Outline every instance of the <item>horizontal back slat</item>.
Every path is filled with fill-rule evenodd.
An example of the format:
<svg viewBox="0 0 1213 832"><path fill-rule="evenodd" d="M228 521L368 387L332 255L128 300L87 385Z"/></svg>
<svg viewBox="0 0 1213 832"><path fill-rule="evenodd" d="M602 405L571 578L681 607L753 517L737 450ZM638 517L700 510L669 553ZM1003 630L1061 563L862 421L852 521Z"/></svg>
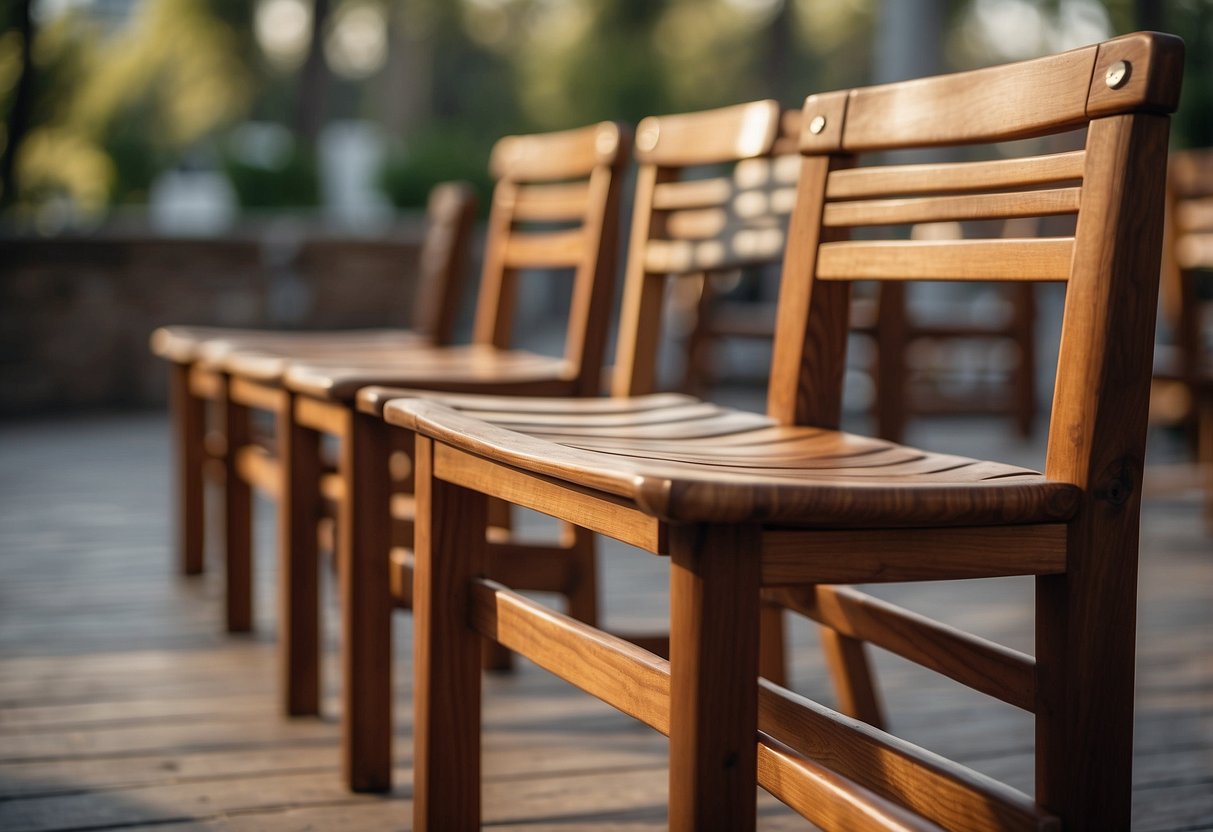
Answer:
<svg viewBox="0 0 1213 832"><path fill-rule="evenodd" d="M1169 181L1177 196L1184 197L1200 196L1213 193L1213 149L1187 150L1172 156Z"/></svg>
<svg viewBox="0 0 1213 832"><path fill-rule="evenodd" d="M1213 197L1206 197L1202 199L1194 198L1180 202L1177 208L1177 223L1180 230L1187 232L1213 232Z"/></svg>
<svg viewBox="0 0 1213 832"><path fill-rule="evenodd" d="M730 220L729 213L722 208L704 208L675 211L667 216L664 230L667 236L673 239L699 240L712 238L724 232Z"/></svg>
<svg viewBox="0 0 1213 832"><path fill-rule="evenodd" d="M963 240L942 242L914 241L835 242L823 244L819 247L816 277L822 280L924 280L1063 281L1068 278L1073 249L1073 237L1033 240Z"/></svg>
<svg viewBox="0 0 1213 832"><path fill-rule="evenodd" d="M581 220L584 216L589 204L590 189L588 181L570 183L552 184L531 184L519 186L513 193L512 220L519 221L552 222Z"/></svg>
<svg viewBox="0 0 1213 832"><path fill-rule="evenodd" d="M645 270L651 274L685 273L699 271L715 271L772 261L780 256L786 237L782 227L765 228L742 228L733 233L725 232L716 238L698 241L686 240L653 240L648 243L645 253Z"/></svg>
<svg viewBox="0 0 1213 832"><path fill-rule="evenodd" d="M1082 179L1085 152L1081 150L1051 155L992 161L883 166L838 170L830 173L827 181L826 198L832 199L974 192L1045 185Z"/></svg>
<svg viewBox="0 0 1213 832"><path fill-rule="evenodd" d="M883 225L969 220L1003 219L1021 217L1036 217L1077 213L1081 189L1075 187L1027 192L876 200L863 200L830 203L825 206L823 220L825 226L850 226Z"/></svg>
<svg viewBox="0 0 1213 832"><path fill-rule="evenodd" d="M588 176L596 166L613 159L622 139L620 127L610 121L572 130L541 134L510 136L503 137L494 146L490 161L490 170L494 178L522 182L549 182Z"/></svg>
<svg viewBox="0 0 1213 832"><path fill-rule="evenodd" d="M1213 234L1195 234L1186 236L1177 245L1177 258L1179 266L1186 269L1201 268L1213 268Z"/></svg>
<svg viewBox="0 0 1213 832"><path fill-rule="evenodd" d="M735 191L733 181L728 177L718 177L709 179L663 182L656 185L653 192L653 210L669 210L717 207L726 204L732 197Z"/></svg>
<svg viewBox="0 0 1213 832"><path fill-rule="evenodd" d="M513 233L506 242L504 249L504 266L510 269L545 268L569 268L577 266L583 258L584 234L581 228L567 231L527 233Z"/></svg>

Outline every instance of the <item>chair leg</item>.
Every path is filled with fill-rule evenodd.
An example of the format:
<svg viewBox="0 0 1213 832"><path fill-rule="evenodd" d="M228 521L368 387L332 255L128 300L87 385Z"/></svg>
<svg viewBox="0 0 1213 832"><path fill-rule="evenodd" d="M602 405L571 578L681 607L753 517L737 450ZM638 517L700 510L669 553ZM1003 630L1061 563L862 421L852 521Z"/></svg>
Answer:
<svg viewBox="0 0 1213 832"><path fill-rule="evenodd" d="M480 828L481 636L469 625L470 579L483 573L486 543L485 535L486 497L433 477L433 444L428 438L417 437L416 516L414 593L414 830L456 831Z"/></svg>
<svg viewBox="0 0 1213 832"><path fill-rule="evenodd" d="M785 619L782 607L777 604L763 601L760 611L760 675L777 685L787 687L788 681L786 652Z"/></svg>
<svg viewBox="0 0 1213 832"><path fill-rule="evenodd" d="M224 482L224 516L226 625L229 633L251 632L253 617L252 524L252 492L248 483L244 481L237 470L236 461L239 450L251 440L250 409L235 402L225 393L223 404L223 421L226 440Z"/></svg>
<svg viewBox="0 0 1213 832"><path fill-rule="evenodd" d="M863 642L840 633L822 625L819 629L827 665L835 687L840 712L861 720L877 728L885 728L880 700Z"/></svg>
<svg viewBox="0 0 1213 832"><path fill-rule="evenodd" d="M1030 282L1010 287L1013 294L1014 323L1015 339L1019 347L1019 360L1012 379L1016 425L1019 435L1026 439L1031 438L1034 428L1036 409L1035 380L1036 376L1036 352L1034 339L1035 323L1035 287Z"/></svg>
<svg viewBox="0 0 1213 832"><path fill-rule="evenodd" d="M289 395L277 417L276 434L280 444L280 461L282 481L278 506L279 590L279 644L285 712L290 716L318 714L320 709L320 633L321 629L320 576L317 530L321 509L319 481L321 475L320 434L298 424L294 418L295 396Z"/></svg>
<svg viewBox="0 0 1213 832"><path fill-rule="evenodd" d="M1115 506L1104 500L1090 507L1070 526L1066 574L1037 578L1036 798L1046 808L1059 816L1066 830L1128 829L1130 825L1138 526L1134 495L1127 505Z"/></svg>
<svg viewBox="0 0 1213 832"><path fill-rule="evenodd" d="M876 430L879 437L895 442L902 442L908 419L909 403L908 374L905 364L904 354L909 342L906 287L893 282L881 283L879 291L876 333L877 354L875 374L876 398Z"/></svg>
<svg viewBox="0 0 1213 832"><path fill-rule="evenodd" d="M203 573L205 539L204 480L205 400L193 395L190 389L190 364L172 363L170 370L170 419L173 431L177 499L176 526L179 566L183 575L194 575Z"/></svg>
<svg viewBox="0 0 1213 832"><path fill-rule="evenodd" d="M759 657L760 567L758 536L754 528L695 526L670 529L671 579L671 667L669 827L674 830L753 829L755 825L757 686Z"/></svg>
<svg viewBox="0 0 1213 832"><path fill-rule="evenodd" d="M596 537L592 531L570 524L564 524L562 530L562 544L568 548L568 556L571 561L571 580L564 593L567 599L567 611L570 616L592 626L597 626L599 617L596 546Z"/></svg>
<svg viewBox="0 0 1213 832"><path fill-rule="evenodd" d="M390 500L392 487L389 467L390 429L380 418L353 412L347 434L341 438L340 474L347 485L338 520L338 555L342 598L343 728L343 763L348 784L353 791L383 791L391 788L392 745L391 598L389 586L389 552L391 544Z"/></svg>

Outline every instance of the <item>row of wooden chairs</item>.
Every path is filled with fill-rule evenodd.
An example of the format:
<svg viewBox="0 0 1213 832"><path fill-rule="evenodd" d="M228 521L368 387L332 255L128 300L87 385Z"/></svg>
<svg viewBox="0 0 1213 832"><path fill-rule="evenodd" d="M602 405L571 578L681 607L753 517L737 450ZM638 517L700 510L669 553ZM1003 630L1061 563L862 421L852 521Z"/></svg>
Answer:
<svg viewBox="0 0 1213 832"><path fill-rule="evenodd" d="M224 405L228 564L248 583L248 482L260 477L279 494L283 641L290 713L314 712L318 704L317 524L326 492L338 504L347 776L354 789L385 788L390 772L391 602L412 603L415 617L414 821L417 829L475 829L480 819L479 740L482 640L497 641L670 736L670 828L753 828L756 782L816 823L832 828L1124 828L1129 804L1137 524L1159 256L1168 117L1177 99L1183 45L1171 36L1139 34L1036 61L919 81L810 96L805 103L794 178L776 176L781 114L774 101L641 122L636 131L636 192L611 398L574 400L597 392L611 284L615 208L627 140L613 124L547 137L511 137L494 150L495 192L474 346L460 349L418 345L295 352L253 344L174 370L185 391L213 392ZM850 283L857 280L1065 281L1067 301L1045 473L909 448L838 431ZM784 260L767 415L749 414L675 395L651 394L666 279L780 257ZM1037 716L1036 800L881 732L863 642L878 644ZM592 531L671 558L669 655L598 630L585 610L567 617L520 596L515 589L568 589L592 561ZM1036 575L1038 652L1034 659L879 602L845 584ZM521 271L567 269L575 274L568 350L558 361L508 349L515 287ZM780 687L779 609L796 609L823 625L844 708L867 721L854 721ZM1086 129L1084 150L989 161L870 166L866 154L893 149L985 145ZM1028 239L906 241L888 226L1058 215L1074 217L1072 233ZM539 548L514 541L493 500L535 509L569 524L560 546ZM249 440L251 407L278 413L277 464ZM320 434L340 437L337 477L326 479ZM714 176L686 175L705 166L732 168ZM785 234L772 205L792 214Z"/></svg>

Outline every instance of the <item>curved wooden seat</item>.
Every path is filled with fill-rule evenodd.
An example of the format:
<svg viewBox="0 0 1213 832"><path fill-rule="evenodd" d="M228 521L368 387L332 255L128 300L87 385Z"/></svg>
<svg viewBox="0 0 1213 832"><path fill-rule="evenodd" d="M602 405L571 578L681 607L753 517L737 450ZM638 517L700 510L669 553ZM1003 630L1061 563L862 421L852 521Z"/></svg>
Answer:
<svg viewBox="0 0 1213 832"><path fill-rule="evenodd" d="M567 360L520 350L501 350L485 344L440 349L421 347L396 351L383 351L377 356L367 352L345 355L335 350L321 361L292 363L286 370L282 384L293 392L322 400L346 402L352 401L357 391L370 385L397 385L439 391L478 391L488 387L500 393L524 393L538 395L574 395L578 393L575 367ZM241 356L240 373L249 374L256 371L254 356ZM239 358L232 355L229 367Z"/></svg>
<svg viewBox="0 0 1213 832"><path fill-rule="evenodd" d="M314 350L322 352L334 348L375 348L385 346L402 346L429 343L429 339L417 331L398 329L369 329L330 331L274 331L203 326L185 326L171 325L156 329L149 340L152 353L167 360L182 363L201 361L216 366L224 356L237 351L255 351L286 356Z"/></svg>
<svg viewBox="0 0 1213 832"><path fill-rule="evenodd" d="M626 400L636 409L625 413L520 412L466 401L461 409L434 397L424 400L390 401L383 412L388 422L420 431L455 448L482 455L523 470L627 498L643 510L662 519L683 522L784 522L807 526L930 527L987 523L1023 524L1065 522L1076 510L1080 490L1071 484L1051 481L1037 472L1006 464L924 451L882 440L804 426L781 426L768 417L707 404L681 401L646 408L644 398Z"/></svg>

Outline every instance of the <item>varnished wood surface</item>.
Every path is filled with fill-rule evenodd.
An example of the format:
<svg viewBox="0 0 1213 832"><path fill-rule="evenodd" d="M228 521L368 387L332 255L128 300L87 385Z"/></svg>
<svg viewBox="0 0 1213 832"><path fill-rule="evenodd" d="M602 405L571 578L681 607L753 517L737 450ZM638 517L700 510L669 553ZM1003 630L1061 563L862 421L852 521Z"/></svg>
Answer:
<svg viewBox="0 0 1213 832"><path fill-rule="evenodd" d="M258 571L258 639L225 638L215 628L221 585L217 572L185 582L165 567L169 540L167 423L161 418L138 417L4 426L0 433L0 744L0 827L13 832L96 827L186 830L408 829L411 806L409 616L396 616L395 790L385 797L350 795L341 780L338 730L334 720L285 719L276 706L272 565ZM485 819L496 830L664 830L666 740L526 663L516 676L485 676ZM1213 570L1196 500L1145 503L1132 827L1143 832L1205 828L1213 821ZM878 676L889 701L892 729L1026 790L1031 786L1029 717L878 652ZM947 583L879 588L881 596L1026 651L1031 651L1030 581L1002 578L961 599ZM611 546L605 559L609 613L630 624L662 620L666 563ZM812 630L801 625L792 632L793 687L829 705L834 701ZM1005 440L964 423L950 422L913 438L924 445L962 442L968 454ZM805 829L805 824L770 797L759 795L759 830ZM324 710L337 713L337 662L329 661L324 682ZM326 651L335 652L335 606L329 592ZM268 538L272 521L264 516L257 537ZM1038 451L1012 444L1031 463ZM65 516L60 507L68 501L82 509Z"/></svg>
<svg viewBox="0 0 1213 832"><path fill-rule="evenodd" d="M512 466L623 496L654 516L687 520L783 520L830 525L861 524L875 526L969 525L992 521L1027 523L1065 520L1073 509L1075 490L1065 482L1051 482L1025 468L927 452L850 434L805 427L776 425L771 419L706 403L682 404L609 415L523 414L485 410L466 400L458 410L437 400L403 399L385 406L385 419L402 426L419 428L456 448L504 462ZM849 489L859 489L863 499L853 497Z"/></svg>
<svg viewBox="0 0 1213 832"><path fill-rule="evenodd" d="M566 360L518 350L503 351L484 344L441 349L420 348L375 356L365 355L345 361L341 355L293 363L283 380L288 389L314 398L352 402L356 391L369 384L390 384L406 387L457 392L524 393L547 395L571 394L575 392L574 368Z"/></svg>

